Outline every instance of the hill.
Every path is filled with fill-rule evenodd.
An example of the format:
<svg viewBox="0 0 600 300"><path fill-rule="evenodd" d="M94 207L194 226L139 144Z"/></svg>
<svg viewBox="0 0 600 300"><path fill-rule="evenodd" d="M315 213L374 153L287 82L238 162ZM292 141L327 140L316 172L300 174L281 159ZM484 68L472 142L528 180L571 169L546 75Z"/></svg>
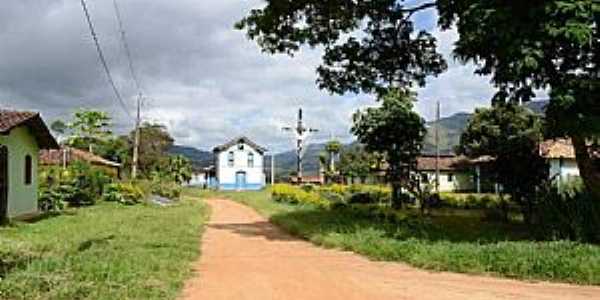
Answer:
<svg viewBox="0 0 600 300"><path fill-rule="evenodd" d="M196 149L198 148L178 145L174 145L169 151L170 154L175 155L181 155L191 160L194 168L205 168L211 166L214 162L214 156L212 152Z"/></svg>

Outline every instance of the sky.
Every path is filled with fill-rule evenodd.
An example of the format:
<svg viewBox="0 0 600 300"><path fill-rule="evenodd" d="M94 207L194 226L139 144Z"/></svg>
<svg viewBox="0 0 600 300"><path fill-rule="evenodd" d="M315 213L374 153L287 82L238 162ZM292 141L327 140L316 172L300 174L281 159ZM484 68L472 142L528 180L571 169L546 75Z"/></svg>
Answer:
<svg viewBox="0 0 600 300"><path fill-rule="evenodd" d="M142 112L144 120L165 124L178 144L210 150L234 137L244 135L277 152L293 148L292 137L279 128L294 124L298 108L303 106L307 124L321 131L310 140L318 143L333 136L344 141L350 141L351 115L359 108L375 105L374 99L366 95L333 96L316 88L316 70L322 53L317 49L304 49L294 57L264 54L244 33L233 28L233 24L263 2L259 0L118 0L134 64L146 96ZM56 119L68 119L77 108L100 109L113 115L116 132L130 131L134 123L118 103L107 81L78 0L4 0L0 16L0 108L40 111L48 123ZM436 18L434 11L417 15L417 27L433 31L439 41L441 51L449 61L449 71L437 78L430 78L426 88L418 90L419 100L416 110L429 120L433 118L436 100L442 102L442 116L473 111L475 107L486 106L494 91L487 78L473 75L474 66L458 64L451 57L452 45L458 34L452 30L441 32L435 28ZM137 91L131 78L119 33L113 5L111 0L86 0L101 44L117 86L125 101L130 115L134 114Z"/></svg>

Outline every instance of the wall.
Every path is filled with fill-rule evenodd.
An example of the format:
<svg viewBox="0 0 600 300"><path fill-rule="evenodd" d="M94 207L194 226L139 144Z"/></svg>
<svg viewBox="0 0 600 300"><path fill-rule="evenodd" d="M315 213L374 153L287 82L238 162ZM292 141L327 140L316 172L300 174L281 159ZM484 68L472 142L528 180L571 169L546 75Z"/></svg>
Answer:
<svg viewBox="0 0 600 300"><path fill-rule="evenodd" d="M255 149L246 144L243 144L244 150L238 150L238 144L237 144L218 154L217 165L217 172L219 188L222 190L234 190L238 189L236 182L236 174L239 172L246 172L246 186L241 189L247 190L259 190L265 187L266 179L264 171L264 157ZM234 151L234 166L230 167L228 164L228 156L230 151ZM248 157L249 153L254 153L254 167L248 167Z"/></svg>
<svg viewBox="0 0 600 300"><path fill-rule="evenodd" d="M24 127L17 127L10 132L10 135L6 136L0 135L0 144L8 147L9 159L8 165L9 169L8 213L10 218L31 214L37 213L38 167L38 161L39 149L36 140L30 133L28 128ZM25 185L25 159L26 155L31 155L33 168L31 185Z"/></svg>
<svg viewBox="0 0 600 300"><path fill-rule="evenodd" d="M471 191L475 190L475 186L473 176L467 172L458 172L440 171L440 192L460 192ZM421 174L427 174L429 181L433 188L435 188L435 184L436 172L434 171L426 171ZM450 178L452 174L453 179L451 182Z"/></svg>
<svg viewBox="0 0 600 300"><path fill-rule="evenodd" d="M575 159L563 159L561 168L561 159L549 159L550 169L550 178L555 178L563 183L580 176L579 170Z"/></svg>

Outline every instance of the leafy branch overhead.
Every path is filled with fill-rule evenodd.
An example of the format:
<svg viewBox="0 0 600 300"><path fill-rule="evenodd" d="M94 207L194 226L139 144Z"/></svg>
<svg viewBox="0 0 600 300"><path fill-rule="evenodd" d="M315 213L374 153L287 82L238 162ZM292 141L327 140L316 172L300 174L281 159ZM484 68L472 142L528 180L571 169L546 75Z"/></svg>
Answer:
<svg viewBox="0 0 600 300"><path fill-rule="evenodd" d="M388 88L395 87L407 88L425 85L425 77L440 74L446 70L447 64L441 54L437 53L437 41L431 34L424 31L416 32L410 17L415 13L434 6L435 2L413 7L408 7L394 0L362 1L339 0L335 1L308 0L296 1L278 1L268 0L266 8L254 10L245 18L236 24L237 29L246 29L249 38L255 40L264 51L271 54L282 53L293 55L305 44L314 47L321 46L324 50L323 63L317 70L319 77L317 81L319 87L332 93L341 94L348 92L358 93L362 92L383 95Z"/></svg>

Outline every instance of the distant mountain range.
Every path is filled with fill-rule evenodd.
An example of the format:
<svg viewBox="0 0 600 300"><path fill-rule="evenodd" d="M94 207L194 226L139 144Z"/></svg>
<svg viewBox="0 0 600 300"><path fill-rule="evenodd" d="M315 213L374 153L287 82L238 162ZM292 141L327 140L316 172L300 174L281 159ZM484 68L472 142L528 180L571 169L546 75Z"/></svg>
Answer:
<svg viewBox="0 0 600 300"><path fill-rule="evenodd" d="M428 131L425 141L423 153L432 154L436 153L435 146L435 129L437 124L439 124L440 142L440 154L453 154L460 141L460 137L466 128L472 115L471 113L458 113L449 117L441 118L439 122L433 121L427 123ZM195 168L203 168L212 165L214 160L214 156L212 152L197 149L192 147L180 146L174 146L169 153L181 155L189 158L193 163ZM324 151L325 145L324 143L309 145L305 154L303 167L306 175L316 175L319 170L319 154ZM296 170L296 150L291 150L276 155L276 169L278 174L288 174ZM542 114L549 101L535 101L525 105L536 113ZM270 170L270 157L267 155L265 166L266 170ZM343 148L349 148L353 144L347 144Z"/></svg>

